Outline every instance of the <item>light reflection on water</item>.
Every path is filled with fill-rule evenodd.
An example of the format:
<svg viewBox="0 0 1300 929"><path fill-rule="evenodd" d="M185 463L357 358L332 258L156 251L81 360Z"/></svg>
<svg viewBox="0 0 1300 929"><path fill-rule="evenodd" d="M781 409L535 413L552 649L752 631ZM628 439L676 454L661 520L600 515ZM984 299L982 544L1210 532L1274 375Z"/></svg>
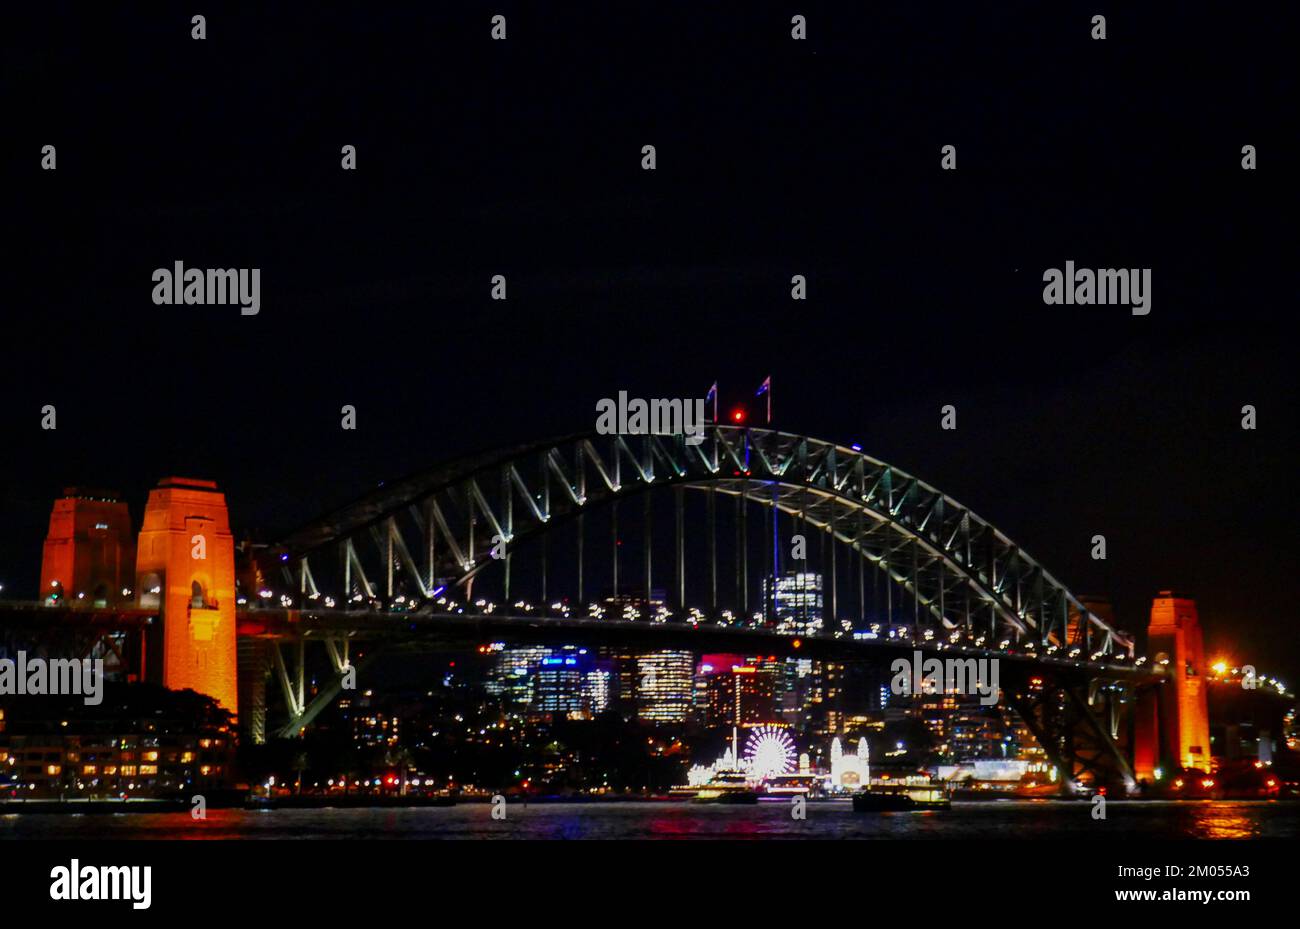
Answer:
<svg viewBox="0 0 1300 929"><path fill-rule="evenodd" d="M1159 801L1111 802L1104 822L1091 819L1092 804L1033 801L957 802L949 812L855 814L848 801L808 802L805 820L793 820L786 802L738 806L648 802L508 804L506 820L492 820L490 804L468 803L448 808L285 810L269 811L209 810L207 821L194 821L188 812L136 814L0 816L0 839L43 838L180 839L550 839L839 838L886 839L1054 838L1103 839L1116 837L1237 839L1300 837L1300 803L1220 802L1183 803Z"/></svg>

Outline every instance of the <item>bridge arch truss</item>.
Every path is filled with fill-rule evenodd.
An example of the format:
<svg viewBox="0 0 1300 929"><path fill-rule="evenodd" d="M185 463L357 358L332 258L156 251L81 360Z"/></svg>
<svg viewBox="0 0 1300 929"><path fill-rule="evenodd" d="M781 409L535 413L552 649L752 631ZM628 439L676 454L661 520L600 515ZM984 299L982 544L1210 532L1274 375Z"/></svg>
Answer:
<svg viewBox="0 0 1300 929"><path fill-rule="evenodd" d="M682 496L688 491L708 493L709 533L718 502L734 501L741 526L751 504L796 520L811 546L819 532L856 555L859 570L878 570L914 605L914 635L975 638L1091 660L1133 658L1134 641L1094 612L1000 530L936 488L855 448L776 430L709 425L697 445L680 435L635 436L583 434L447 463L388 486L292 534L272 550L282 574L304 600L318 601L332 590L342 606L391 609L397 605L436 612L436 597L471 596L475 579L496 568L503 571L509 601L511 560L523 544L544 537L561 526L577 524L576 601L586 601L582 521L589 515L644 496L648 523L650 493L670 489L676 505L673 604L685 613L688 570L683 552ZM703 570L712 610L718 609L717 556L713 550ZM736 594L743 602L749 597L747 579ZM742 622L749 614L748 603L738 603ZM839 611L832 579L831 611ZM844 634L843 624L831 623L829 631Z"/></svg>

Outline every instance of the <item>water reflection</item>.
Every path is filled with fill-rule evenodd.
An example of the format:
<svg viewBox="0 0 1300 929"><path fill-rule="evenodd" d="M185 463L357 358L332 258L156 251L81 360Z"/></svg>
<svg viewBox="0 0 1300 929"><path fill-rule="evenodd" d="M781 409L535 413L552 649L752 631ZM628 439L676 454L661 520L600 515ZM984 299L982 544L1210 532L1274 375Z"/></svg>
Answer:
<svg viewBox="0 0 1300 929"><path fill-rule="evenodd" d="M1263 833L1261 819L1235 804L1213 804L1195 805L1191 811L1192 825L1191 834L1196 838L1219 839L1243 839L1260 837Z"/></svg>
<svg viewBox="0 0 1300 929"><path fill-rule="evenodd" d="M808 802L805 820L795 820L786 803L764 803L754 806L716 806L677 802L632 801L611 803L508 804L506 820L493 820L490 804L466 803L449 808L288 810L260 811L210 809L206 821L194 821L188 812L90 815L6 814L0 818L0 839L43 838L200 839L360 838L459 839L607 839L770 838L919 839L1058 838L1110 840L1121 837L1232 839L1255 838L1300 838L1300 803L1139 801L1109 803L1105 822L1091 819L1092 805L1086 802L1010 801L954 803L951 812L856 814L848 801Z"/></svg>

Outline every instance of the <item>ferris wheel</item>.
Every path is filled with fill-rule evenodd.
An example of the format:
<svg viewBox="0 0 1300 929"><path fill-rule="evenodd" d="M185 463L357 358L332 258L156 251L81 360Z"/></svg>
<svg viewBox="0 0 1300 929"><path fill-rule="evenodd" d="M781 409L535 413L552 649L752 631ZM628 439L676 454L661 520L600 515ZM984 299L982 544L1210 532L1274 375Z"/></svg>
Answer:
<svg viewBox="0 0 1300 929"><path fill-rule="evenodd" d="M752 730L747 739L745 749L745 757L751 776L755 779L764 779L793 772L797 755L795 744L784 728L769 724L764 724Z"/></svg>

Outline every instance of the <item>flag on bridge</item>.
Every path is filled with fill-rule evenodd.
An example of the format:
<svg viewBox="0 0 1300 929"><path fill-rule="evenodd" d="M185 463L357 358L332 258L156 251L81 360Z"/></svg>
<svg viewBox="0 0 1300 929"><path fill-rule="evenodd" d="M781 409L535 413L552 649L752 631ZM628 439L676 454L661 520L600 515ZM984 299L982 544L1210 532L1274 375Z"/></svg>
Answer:
<svg viewBox="0 0 1300 929"><path fill-rule="evenodd" d="M769 374L761 384L755 396L767 395L766 421L769 425L771 421L772 391L771 390L771 378Z"/></svg>
<svg viewBox="0 0 1300 929"><path fill-rule="evenodd" d="M713 403L713 422L717 424L717 404L718 384L716 379L706 395L705 400L706 406L711 399Z"/></svg>

